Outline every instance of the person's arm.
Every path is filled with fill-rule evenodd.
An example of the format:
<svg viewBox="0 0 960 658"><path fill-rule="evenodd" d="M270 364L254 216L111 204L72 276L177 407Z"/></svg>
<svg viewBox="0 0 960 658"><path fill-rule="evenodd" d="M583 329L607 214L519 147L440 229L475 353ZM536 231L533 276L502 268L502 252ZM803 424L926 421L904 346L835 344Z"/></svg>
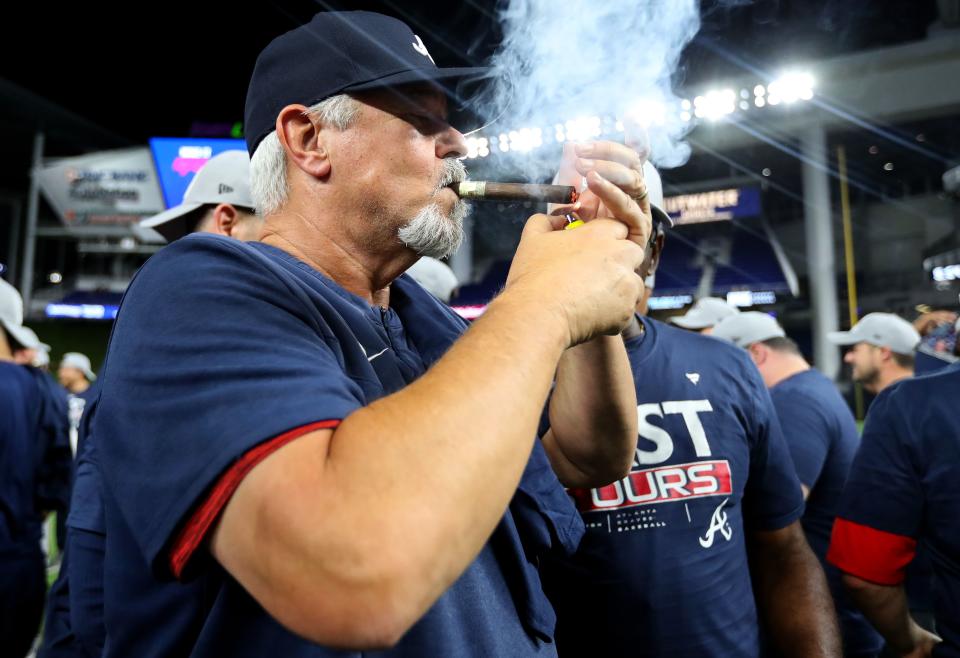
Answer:
<svg viewBox="0 0 960 658"><path fill-rule="evenodd" d="M833 526L827 560L843 572L843 582L852 599L891 646L897 651L910 656L927 656L937 638L924 633L911 619L903 587L907 566L915 557L925 498L917 466L923 463L916 442L916 435L906 427L908 397L904 403L896 399L898 386L882 392L871 405L860 446L847 479L838 514Z"/></svg>
<svg viewBox="0 0 960 658"><path fill-rule="evenodd" d="M807 658L841 656L842 649L835 609L822 568L806 541L800 523L795 522L782 529L771 531L754 531L751 535L751 560L758 608L764 620L769 636L783 656L794 656Z"/></svg>
<svg viewBox="0 0 960 658"><path fill-rule="evenodd" d="M568 349L560 360L549 408L550 429L543 438L543 445L558 477L565 486L582 488L602 486L625 476L631 466L637 442L637 407L633 375L621 336L601 336L587 343ZM613 142L595 142L566 148L555 182L579 186L582 177L586 177L588 188L580 197L579 217L588 221L597 216L615 216L628 227L630 239L642 247L646 245L652 229L650 203L646 197L636 202L646 189L642 174L643 162L639 154L630 147Z"/></svg>
<svg viewBox="0 0 960 658"><path fill-rule="evenodd" d="M533 217L525 228L506 289L443 358L413 384L347 416L335 430L318 430L288 443L257 464L241 481L225 508L211 537L211 553L275 619L292 631L320 644L348 647L377 647L393 645L461 574L480 551L504 513L524 469L559 358L567 347L588 341L600 333L615 335L629 320L643 285L634 271L644 256L621 223L602 219L575 231L560 231L556 218Z"/></svg>
<svg viewBox="0 0 960 658"><path fill-rule="evenodd" d="M910 615L906 593L903 585L882 585L869 582L850 574L843 574L843 581L845 588L856 604L894 651L908 658L919 658L930 656L934 646L941 641L939 637L918 625Z"/></svg>

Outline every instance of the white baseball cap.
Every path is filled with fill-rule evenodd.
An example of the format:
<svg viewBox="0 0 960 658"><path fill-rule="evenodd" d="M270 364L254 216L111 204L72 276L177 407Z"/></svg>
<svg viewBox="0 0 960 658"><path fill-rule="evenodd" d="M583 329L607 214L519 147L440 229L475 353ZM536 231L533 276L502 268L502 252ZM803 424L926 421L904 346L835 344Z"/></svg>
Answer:
<svg viewBox="0 0 960 658"><path fill-rule="evenodd" d="M853 345L857 343L864 342L880 347L886 347L899 354L910 354L915 350L921 339L920 335L911 323L894 314L888 313L877 312L866 315L861 319L848 331L828 332L828 340L839 345Z"/></svg>
<svg viewBox="0 0 960 658"><path fill-rule="evenodd" d="M429 292L444 302L449 303L453 293L459 284L456 275L450 267L435 258L424 256L406 271L413 279Z"/></svg>
<svg viewBox="0 0 960 658"><path fill-rule="evenodd" d="M684 315L669 318L670 322L687 329L702 329L713 327L726 317L739 314L740 310L735 306L722 299L713 297L706 297L697 300L694 304Z"/></svg>
<svg viewBox="0 0 960 658"><path fill-rule="evenodd" d="M96 375L93 373L90 360L87 356L81 353L69 352L64 354L60 362L60 367L68 367L75 368L81 371L89 382L96 381Z"/></svg>
<svg viewBox="0 0 960 658"><path fill-rule="evenodd" d="M751 311L729 316L721 320L713 329L712 336L731 342L741 348L747 348L751 344L775 338L786 337L785 332L773 317L765 313L755 311Z"/></svg>
<svg viewBox="0 0 960 658"><path fill-rule="evenodd" d="M192 227L186 226L185 215L205 205L216 205L222 203L227 203L244 208L254 209L254 204L250 190L249 173L249 156L245 150L228 150L211 157L197 173L186 190L182 203L161 213L145 219L138 224L140 228L154 229L170 242L188 234Z"/></svg>
<svg viewBox="0 0 960 658"><path fill-rule="evenodd" d="M9 336L20 345L29 349L35 349L39 347L39 342L35 333L23 326L23 303L22 298L18 290L4 280L0 279L0 324Z"/></svg>

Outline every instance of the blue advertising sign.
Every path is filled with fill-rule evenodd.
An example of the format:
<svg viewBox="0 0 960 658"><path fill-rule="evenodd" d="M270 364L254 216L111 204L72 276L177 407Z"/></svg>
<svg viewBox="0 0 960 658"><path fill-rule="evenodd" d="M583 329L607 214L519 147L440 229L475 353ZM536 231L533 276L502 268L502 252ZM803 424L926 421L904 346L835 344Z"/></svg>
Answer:
<svg viewBox="0 0 960 658"><path fill-rule="evenodd" d="M191 138L166 138L156 137L149 140L151 150L156 167L166 207L169 208L180 204L189 185L197 171L204 166L211 157L227 150L246 150L245 141L241 139Z"/></svg>
<svg viewBox="0 0 960 658"><path fill-rule="evenodd" d="M744 187L718 190L668 197L664 199L665 211L673 218L675 225L722 221L757 216L761 214L760 191L759 187Z"/></svg>

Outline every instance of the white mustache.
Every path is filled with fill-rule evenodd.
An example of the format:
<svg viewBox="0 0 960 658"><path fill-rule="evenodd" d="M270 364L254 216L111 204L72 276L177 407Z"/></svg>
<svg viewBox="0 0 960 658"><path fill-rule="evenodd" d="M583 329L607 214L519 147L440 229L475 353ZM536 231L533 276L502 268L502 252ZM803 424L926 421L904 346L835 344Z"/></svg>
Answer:
<svg viewBox="0 0 960 658"><path fill-rule="evenodd" d="M465 166L461 160L453 158L446 158L443 162L443 170L441 178L437 186L436 191L437 192L452 184L461 182L467 178L467 172Z"/></svg>

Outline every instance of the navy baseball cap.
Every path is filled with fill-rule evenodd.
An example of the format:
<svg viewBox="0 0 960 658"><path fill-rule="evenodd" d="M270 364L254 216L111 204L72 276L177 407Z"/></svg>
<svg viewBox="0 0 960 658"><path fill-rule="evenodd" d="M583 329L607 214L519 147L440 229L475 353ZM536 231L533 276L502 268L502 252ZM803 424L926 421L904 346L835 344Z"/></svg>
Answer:
<svg viewBox="0 0 960 658"><path fill-rule="evenodd" d="M252 155L262 139L274 130L276 119L283 107L292 104L312 105L338 94L424 82L432 83L452 97L451 111L456 111L462 104L456 94L458 84L481 79L489 70L482 67L438 68L423 42L405 23L392 17L365 11L334 11L317 13L311 21L274 39L259 55L248 89L245 108L245 132L248 151Z"/></svg>

